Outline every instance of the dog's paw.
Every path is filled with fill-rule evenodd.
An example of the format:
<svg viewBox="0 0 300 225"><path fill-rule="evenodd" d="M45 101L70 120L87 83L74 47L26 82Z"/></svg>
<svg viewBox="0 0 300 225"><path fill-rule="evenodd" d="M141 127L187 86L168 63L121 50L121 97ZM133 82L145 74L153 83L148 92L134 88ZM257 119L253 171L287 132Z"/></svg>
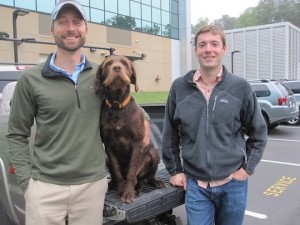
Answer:
<svg viewBox="0 0 300 225"><path fill-rule="evenodd" d="M121 202L128 203L132 203L134 201L135 197L135 193L134 189L130 190L132 189L128 190L125 190L122 195L121 198Z"/></svg>
<svg viewBox="0 0 300 225"><path fill-rule="evenodd" d="M165 186L163 182L164 181L161 181L156 179L152 179L148 181L149 184L155 188L160 189L160 188L164 188Z"/></svg>

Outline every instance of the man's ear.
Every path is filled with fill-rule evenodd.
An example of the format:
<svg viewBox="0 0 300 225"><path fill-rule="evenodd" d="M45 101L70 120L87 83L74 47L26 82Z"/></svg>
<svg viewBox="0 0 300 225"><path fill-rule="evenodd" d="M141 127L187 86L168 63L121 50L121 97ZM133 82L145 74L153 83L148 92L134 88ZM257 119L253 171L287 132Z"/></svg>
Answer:
<svg viewBox="0 0 300 225"><path fill-rule="evenodd" d="M52 22L50 30L50 36L53 37L54 37L53 31L54 27L54 23L53 25L54 22Z"/></svg>
<svg viewBox="0 0 300 225"><path fill-rule="evenodd" d="M225 45L223 48L223 57L227 52L227 47Z"/></svg>
<svg viewBox="0 0 300 225"><path fill-rule="evenodd" d="M85 20L86 32L88 32L88 28L87 23Z"/></svg>

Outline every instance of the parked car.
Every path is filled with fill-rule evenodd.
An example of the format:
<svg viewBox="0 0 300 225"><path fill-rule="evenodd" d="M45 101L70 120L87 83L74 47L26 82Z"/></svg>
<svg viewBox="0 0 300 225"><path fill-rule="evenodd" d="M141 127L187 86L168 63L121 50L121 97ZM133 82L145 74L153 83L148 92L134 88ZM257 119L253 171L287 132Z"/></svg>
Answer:
<svg viewBox="0 0 300 225"><path fill-rule="evenodd" d="M288 87L282 84L278 81L270 80L249 80L250 85L255 92L265 121L265 122L270 130L278 126L280 123L287 122L293 119L297 116L299 112L294 94Z"/></svg>
<svg viewBox="0 0 300 225"><path fill-rule="evenodd" d="M290 80L288 81L283 81L282 83L288 87L293 91L294 95L295 96L299 111L298 116L287 122L286 123L286 124L293 125L299 125L300 123L300 81L298 80Z"/></svg>
<svg viewBox="0 0 300 225"><path fill-rule="evenodd" d="M24 70L30 67L30 65L19 65L5 64L1 64L0 62L0 95L3 91L3 88L9 83L18 79L23 70Z"/></svg>

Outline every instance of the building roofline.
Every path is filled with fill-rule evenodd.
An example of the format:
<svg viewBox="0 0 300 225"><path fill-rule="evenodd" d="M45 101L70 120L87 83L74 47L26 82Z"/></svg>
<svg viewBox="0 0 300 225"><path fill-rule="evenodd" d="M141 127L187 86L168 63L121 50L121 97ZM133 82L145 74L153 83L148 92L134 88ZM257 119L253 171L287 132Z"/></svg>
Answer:
<svg viewBox="0 0 300 225"><path fill-rule="evenodd" d="M240 32L252 30L262 29L267 28L271 28L283 26L287 26L292 28L299 32L300 32L300 28L296 27L296 26L289 22L281 22L279 23L275 23L263 25L253 26L249 27L241 28L226 30L223 32L226 34L236 32Z"/></svg>

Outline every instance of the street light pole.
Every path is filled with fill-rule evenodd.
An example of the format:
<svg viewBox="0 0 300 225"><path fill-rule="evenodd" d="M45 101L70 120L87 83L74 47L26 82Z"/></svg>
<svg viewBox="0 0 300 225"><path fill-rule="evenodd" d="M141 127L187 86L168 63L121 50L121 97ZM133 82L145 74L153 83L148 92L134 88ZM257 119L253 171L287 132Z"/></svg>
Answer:
<svg viewBox="0 0 300 225"><path fill-rule="evenodd" d="M29 11L21 9L15 9L17 10L13 11L13 32L14 44L13 42L14 46L14 59L15 63L18 63L18 52L17 48L18 44L17 37L17 26L16 21L18 16L24 16L28 14L29 12Z"/></svg>
<svg viewBox="0 0 300 225"><path fill-rule="evenodd" d="M236 53L240 53L240 51L236 50L234 51L232 51L231 54L231 72L233 73L234 64L233 63L233 55Z"/></svg>

